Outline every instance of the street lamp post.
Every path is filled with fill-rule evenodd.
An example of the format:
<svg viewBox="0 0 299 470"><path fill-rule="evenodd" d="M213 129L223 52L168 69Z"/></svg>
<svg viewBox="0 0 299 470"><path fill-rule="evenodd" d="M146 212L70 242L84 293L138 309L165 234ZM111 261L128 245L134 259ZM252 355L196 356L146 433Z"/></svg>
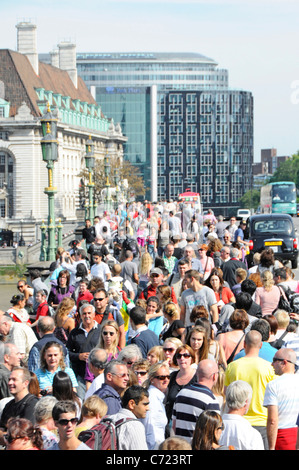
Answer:
<svg viewBox="0 0 299 470"><path fill-rule="evenodd" d="M86 166L88 170L89 174L89 181L88 186L89 194L88 209L86 212L86 217L87 219L88 217L93 225L94 216L95 212L94 195L94 186L93 175L95 164L94 149L94 145L91 139L90 135L89 138L86 142L86 153L85 158Z"/></svg>
<svg viewBox="0 0 299 470"><path fill-rule="evenodd" d="M108 155L108 151L107 150L106 155L104 161L104 168L106 181L105 184L106 190L105 203L105 207L104 205L105 210L109 212L111 209L111 194L109 177L109 173L111 169L111 168Z"/></svg>
<svg viewBox="0 0 299 470"><path fill-rule="evenodd" d="M58 120L51 112L49 103L48 102L47 112L41 119L43 137L41 141L43 161L47 162L48 176L48 186L43 190L48 197L48 241L47 260L54 261L56 255L55 228L55 215L54 196L57 192L57 188L53 186L53 178L54 162L58 160L57 124Z"/></svg>

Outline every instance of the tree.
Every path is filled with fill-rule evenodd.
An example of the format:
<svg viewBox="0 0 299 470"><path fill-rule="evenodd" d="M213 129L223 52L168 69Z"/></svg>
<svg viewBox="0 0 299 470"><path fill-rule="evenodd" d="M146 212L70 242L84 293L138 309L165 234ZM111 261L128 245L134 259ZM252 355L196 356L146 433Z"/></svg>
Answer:
<svg viewBox="0 0 299 470"><path fill-rule="evenodd" d="M117 159L111 159L109 163L110 164L108 178L110 187L115 187L116 183L115 176L117 176L119 183L127 179L129 190L134 191L136 196L144 196L146 190L143 179L136 167L132 165L129 161L123 160L120 166L116 160ZM94 178L94 196L96 201L100 201L102 189L106 187L107 179L105 172L104 160L100 159L95 159ZM81 179L81 189L87 186L89 178L88 170L84 169L78 175Z"/></svg>
<svg viewBox="0 0 299 470"><path fill-rule="evenodd" d="M241 206L242 208L246 208L251 209L251 208L256 209L260 204L260 190L255 189L247 191L240 200Z"/></svg>
<svg viewBox="0 0 299 470"><path fill-rule="evenodd" d="M270 182L289 181L295 182L297 187L299 184L299 150L297 153L293 155L282 163L279 166L270 179Z"/></svg>

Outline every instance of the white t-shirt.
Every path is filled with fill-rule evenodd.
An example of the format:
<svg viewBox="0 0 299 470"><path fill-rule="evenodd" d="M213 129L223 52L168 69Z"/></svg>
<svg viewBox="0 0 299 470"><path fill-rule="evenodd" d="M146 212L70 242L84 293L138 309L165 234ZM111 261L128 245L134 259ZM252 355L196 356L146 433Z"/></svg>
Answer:
<svg viewBox="0 0 299 470"><path fill-rule="evenodd" d="M262 437L260 433L255 429L251 425L244 417L239 415L233 414L223 414L222 418L224 425L224 430L221 435L219 442L220 445L228 446L230 445L234 446L235 450L264 450L264 446Z"/></svg>
<svg viewBox="0 0 299 470"><path fill-rule="evenodd" d="M92 277L97 277L101 278L104 282L105 285L105 289L108 290L109 285L108 287L107 277L111 272L108 265L106 263L102 262L98 264L93 264L90 271Z"/></svg>
<svg viewBox="0 0 299 470"><path fill-rule="evenodd" d="M267 384L265 392L263 405L266 406L273 405L278 407L278 429L287 429L297 427L297 420L299 413L299 375L295 374L283 374Z"/></svg>

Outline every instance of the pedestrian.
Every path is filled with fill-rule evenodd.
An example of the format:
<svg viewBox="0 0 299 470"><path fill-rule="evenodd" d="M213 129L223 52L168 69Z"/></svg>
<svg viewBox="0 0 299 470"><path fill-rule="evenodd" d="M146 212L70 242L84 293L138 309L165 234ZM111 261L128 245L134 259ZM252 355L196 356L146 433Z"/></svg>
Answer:
<svg viewBox="0 0 299 470"><path fill-rule="evenodd" d="M267 383L271 382L275 376L272 364L259 356L259 352L262 345L262 336L260 332L251 329L246 335L244 344L245 356L228 364L225 374L225 387L237 380L243 380L251 385L253 392L252 399L247 413L246 418L251 425L260 432L263 439L265 450L268 450L267 429L267 410L263 405L264 396Z"/></svg>
<svg viewBox="0 0 299 470"><path fill-rule="evenodd" d="M88 361L89 352L98 344L100 333L100 329L98 324L95 320L95 309L93 305L87 304L83 304L80 309L80 317L81 321L78 327L75 327L70 333L66 346L69 352L70 361L78 382L78 388L77 393L82 400L85 396L86 390L85 374L86 368L86 361Z"/></svg>
<svg viewBox="0 0 299 470"><path fill-rule="evenodd" d="M103 417L107 415L108 406L102 399L95 395L91 395L85 400L82 406L80 419L76 427L75 432L77 438L81 432L92 428L100 423Z"/></svg>
<svg viewBox="0 0 299 470"><path fill-rule="evenodd" d="M174 435L182 437L185 437L191 444L198 416L205 410L211 410L220 413L219 403L212 391L213 385L217 382L218 370L218 366L216 362L212 360L206 359L200 362L197 368L197 382L183 388L178 394L173 407L172 422L172 427Z"/></svg>
<svg viewBox="0 0 299 470"><path fill-rule="evenodd" d="M76 437L75 432L76 426L78 422L78 418L76 416L76 406L74 402L67 400L59 401L54 405L52 412L52 416L59 435L59 441L47 450L91 450L87 445L82 442Z"/></svg>
<svg viewBox="0 0 299 470"><path fill-rule="evenodd" d="M52 411L54 406L57 401L55 397L49 395L41 398L35 406L34 411L35 422L42 434L44 450L48 450L52 445L58 442L58 438L56 433L56 429L52 415Z"/></svg>
<svg viewBox="0 0 299 470"><path fill-rule="evenodd" d="M212 323L218 323L218 310L216 298L214 291L210 288L202 284L200 275L197 271L192 269L186 272L185 277L187 286L187 290L184 291L181 296L180 309L181 307L181 319L184 323L185 327L186 326L190 325L190 315L194 306L199 305L204 305L211 314Z"/></svg>
<svg viewBox="0 0 299 470"><path fill-rule="evenodd" d="M34 373L40 366L40 357L41 351L44 345L48 342L55 342L61 345L63 349L64 359L65 364L69 367L69 354L64 342L60 341L55 334L55 325L53 317L46 316L46 317L43 316L39 318L37 325L37 331L40 339L35 343L30 350L28 360L28 369Z"/></svg>
<svg viewBox="0 0 299 470"><path fill-rule="evenodd" d="M54 378L57 372L62 371L66 372L69 376L71 380L73 389L77 390L78 384L76 377L72 368L66 366L64 360L63 348L61 344L60 344L55 341L50 341L45 343L41 350L40 355L40 366L35 372L39 383L40 389L42 394L52 394L52 387Z"/></svg>
<svg viewBox="0 0 299 470"><path fill-rule="evenodd" d="M143 358L147 358L148 351L154 346L159 345L159 338L154 332L150 330L146 324L146 312L143 308L139 307L134 307L130 312L130 321L131 327L134 333L129 342L136 345L140 348Z"/></svg>
<svg viewBox="0 0 299 470"><path fill-rule="evenodd" d="M216 450L220 449L225 450L234 450L234 446L221 446L219 443L220 438L224 428L223 421L221 416L218 412L211 410L205 410L198 416L192 441L192 450Z"/></svg>
<svg viewBox="0 0 299 470"><path fill-rule="evenodd" d="M89 377L85 377L86 383L86 391L84 399L85 400L92 395L101 387L104 382L104 370L108 362L108 357L107 352L103 349L95 347L90 352L88 357L88 361Z"/></svg>
<svg viewBox="0 0 299 470"><path fill-rule="evenodd" d="M17 348L14 344L8 343L2 343L0 350L0 400L4 399L2 398L12 397L11 393L10 393L8 384L9 380L10 374L14 367L20 366L20 354Z"/></svg>
<svg viewBox="0 0 299 470"><path fill-rule="evenodd" d="M236 450L264 450L263 440L260 433L256 429L255 430L244 416L247 414L252 397L252 388L249 383L242 380L236 380L229 385L226 390L226 407L225 412L222 416L223 420L224 428L220 438L219 443L224 446L233 445Z"/></svg>
<svg viewBox="0 0 299 470"><path fill-rule="evenodd" d="M297 437L299 409L299 376L295 373L296 369L296 355L294 351L288 348L283 348L275 353L272 364L277 378L268 383L266 387L263 404L267 409L268 413L267 418L267 435L269 446L269 450L297 450Z"/></svg>
<svg viewBox="0 0 299 470"><path fill-rule="evenodd" d="M0 334L5 338L5 342L15 344L21 356L22 364L27 365L29 354L32 347L38 340L31 327L24 323L14 322L12 318L8 315L5 314L0 317Z"/></svg>
<svg viewBox="0 0 299 470"><path fill-rule="evenodd" d="M125 420L117 430L118 450L148 450L145 427L141 420L146 418L146 415L149 410L149 392L143 387L139 385L133 385L128 387L124 393L122 399L122 406L118 413L111 415L111 417L114 423Z"/></svg>
<svg viewBox="0 0 299 470"><path fill-rule="evenodd" d="M0 423L0 442L7 429L7 425L9 418L26 418L34 423L34 408L39 399L37 396L29 392L29 386L31 379L30 371L26 368L20 366L15 368L11 371L8 384L10 393L12 395L13 399L8 402L5 406L2 413Z"/></svg>
<svg viewBox="0 0 299 470"><path fill-rule="evenodd" d="M121 395L126 388L129 380L129 375L127 367L123 362L115 360L110 360L104 370L104 383L99 390L94 393L98 396L108 405L107 415L116 414L121 408Z"/></svg>
<svg viewBox="0 0 299 470"><path fill-rule="evenodd" d="M30 421L24 418L10 418L7 424L7 432L5 436L6 446L6 450L16 450L20 451L29 450L44 450L42 434L41 430Z"/></svg>
<svg viewBox="0 0 299 470"><path fill-rule="evenodd" d="M148 373L148 380L144 383L144 387L148 389L149 395L150 408L147 414L145 423L150 422L153 427L155 443L155 449L165 440L165 434L167 422L167 417L164 403L169 383L170 373L168 364L165 360L164 362L159 362L151 366Z"/></svg>

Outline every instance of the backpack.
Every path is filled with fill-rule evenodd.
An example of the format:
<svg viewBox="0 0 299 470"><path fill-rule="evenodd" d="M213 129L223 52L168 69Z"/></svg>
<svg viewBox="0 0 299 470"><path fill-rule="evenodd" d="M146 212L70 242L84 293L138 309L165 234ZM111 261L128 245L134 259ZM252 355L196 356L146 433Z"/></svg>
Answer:
<svg viewBox="0 0 299 470"><path fill-rule="evenodd" d="M78 437L79 440L83 442L89 447L93 450L117 450L119 446L118 439L117 431L121 425L127 422L137 420L133 418L123 418L114 423L112 419L108 417L104 417L99 424L94 426L90 429L82 431L81 432Z"/></svg>
<svg viewBox="0 0 299 470"><path fill-rule="evenodd" d="M47 304L48 308L48 313L47 315L52 317L53 318L54 318L56 313L55 310L51 305Z"/></svg>
<svg viewBox="0 0 299 470"><path fill-rule="evenodd" d="M134 258L138 256L138 252L139 253L137 240L136 240L133 238L131 238L127 237L124 241L122 247L125 251L129 250L130 251L134 254L133 255Z"/></svg>

